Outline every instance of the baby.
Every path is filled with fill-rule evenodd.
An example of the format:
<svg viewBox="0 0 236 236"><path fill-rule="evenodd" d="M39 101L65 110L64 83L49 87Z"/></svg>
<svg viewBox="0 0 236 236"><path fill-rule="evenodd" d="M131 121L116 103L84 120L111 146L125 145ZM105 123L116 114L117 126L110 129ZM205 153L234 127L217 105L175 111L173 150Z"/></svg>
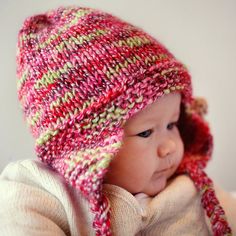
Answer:
<svg viewBox="0 0 236 236"><path fill-rule="evenodd" d="M186 67L173 56L161 43L138 27L130 24L110 14L96 9L72 6L58 8L45 13L27 18L19 32L17 56L18 95L25 117L36 140L35 149L39 160L24 160L12 163L5 168L0 177L0 235L77 235L126 235L231 235L236 232L236 199L213 184L204 171L212 153L213 142L209 127L204 118L206 107L204 100L194 98L192 93L191 78Z"/></svg>
<svg viewBox="0 0 236 236"><path fill-rule="evenodd" d="M150 196L154 196L164 189L167 183L167 181L176 171L183 157L184 149L183 143L177 126L180 114L181 95L178 93L172 93L162 97L136 114L127 121L124 127L123 145L121 149L112 161L105 179L105 182L120 186L133 194L144 193Z"/></svg>

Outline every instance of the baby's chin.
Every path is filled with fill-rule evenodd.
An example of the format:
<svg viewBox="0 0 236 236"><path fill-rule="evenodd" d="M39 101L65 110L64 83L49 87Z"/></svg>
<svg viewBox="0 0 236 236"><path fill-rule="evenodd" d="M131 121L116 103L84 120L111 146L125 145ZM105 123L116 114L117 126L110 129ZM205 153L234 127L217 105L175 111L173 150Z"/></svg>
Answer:
<svg viewBox="0 0 236 236"><path fill-rule="evenodd" d="M143 189L145 190L141 191L145 194L146 194L151 197L153 197L160 193L161 192L166 188L167 184L167 178L163 177L152 183L150 183L150 185Z"/></svg>

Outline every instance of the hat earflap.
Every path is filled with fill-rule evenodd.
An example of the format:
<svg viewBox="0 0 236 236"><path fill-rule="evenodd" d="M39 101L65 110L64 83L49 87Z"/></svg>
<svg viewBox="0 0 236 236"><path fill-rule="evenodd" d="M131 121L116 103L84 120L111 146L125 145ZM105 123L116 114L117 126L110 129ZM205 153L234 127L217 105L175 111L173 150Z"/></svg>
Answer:
<svg viewBox="0 0 236 236"><path fill-rule="evenodd" d="M219 201L216 196L212 180L209 178L203 169L205 168L208 162L211 157L213 145L213 138L210 132L208 123L204 120L204 116L207 112L207 105L205 99L194 98L191 103L186 105L182 104L181 109L181 114L179 123L179 127L180 133L184 143L185 149L183 160L180 165L177 171L177 174L186 174L190 176L194 183L201 196L201 203L206 213L210 220L212 229L214 235L231 235L231 230L227 222L224 210L220 205Z"/></svg>

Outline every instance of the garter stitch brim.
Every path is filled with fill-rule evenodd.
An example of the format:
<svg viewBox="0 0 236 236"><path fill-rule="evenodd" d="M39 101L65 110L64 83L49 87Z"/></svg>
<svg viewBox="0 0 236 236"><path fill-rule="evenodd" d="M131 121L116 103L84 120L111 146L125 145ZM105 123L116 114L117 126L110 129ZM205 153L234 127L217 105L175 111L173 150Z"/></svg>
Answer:
<svg viewBox="0 0 236 236"><path fill-rule="evenodd" d="M214 235L223 235L230 234L231 230L226 221L224 212L215 196L212 182L207 176L203 170L211 156L212 150L212 137L208 125L203 117L204 113L199 107L197 101L192 95L191 79L186 67L173 56L161 43L138 27L128 23L110 14L91 8L71 6L59 8L27 18L19 32L17 50L17 81L18 95L26 119L36 142L35 149L39 159L64 176L66 180L86 197L90 204L94 217L93 226L97 235L111 235L109 202L102 192L103 178L112 159L122 145L123 125L130 117L165 94L175 91L182 93L182 108L180 122L180 130L185 146L184 158L177 173L187 173L191 178L202 195L202 204L211 220Z"/></svg>

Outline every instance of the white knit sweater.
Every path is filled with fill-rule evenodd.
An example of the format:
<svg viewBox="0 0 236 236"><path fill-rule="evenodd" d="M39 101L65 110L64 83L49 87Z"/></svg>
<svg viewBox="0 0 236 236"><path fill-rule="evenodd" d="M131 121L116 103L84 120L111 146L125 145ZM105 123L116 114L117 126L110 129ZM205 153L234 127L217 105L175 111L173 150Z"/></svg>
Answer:
<svg viewBox="0 0 236 236"><path fill-rule="evenodd" d="M75 189L67 185L62 177L42 163L32 160L25 160L8 164L0 176L0 235L3 236L55 236L63 236L67 235L76 236L96 235L91 227L93 216L90 212L88 203ZM110 201L111 205L111 219L113 235L122 236L145 235L151 236L162 235L202 235L212 235L209 227L209 223L200 204L200 198L191 180L186 176L179 176L169 183L165 190L153 198L149 198L142 194L134 196L122 188L112 185L104 184L104 190ZM236 199L229 194L217 188L217 194L227 214L228 220L236 235Z"/></svg>

